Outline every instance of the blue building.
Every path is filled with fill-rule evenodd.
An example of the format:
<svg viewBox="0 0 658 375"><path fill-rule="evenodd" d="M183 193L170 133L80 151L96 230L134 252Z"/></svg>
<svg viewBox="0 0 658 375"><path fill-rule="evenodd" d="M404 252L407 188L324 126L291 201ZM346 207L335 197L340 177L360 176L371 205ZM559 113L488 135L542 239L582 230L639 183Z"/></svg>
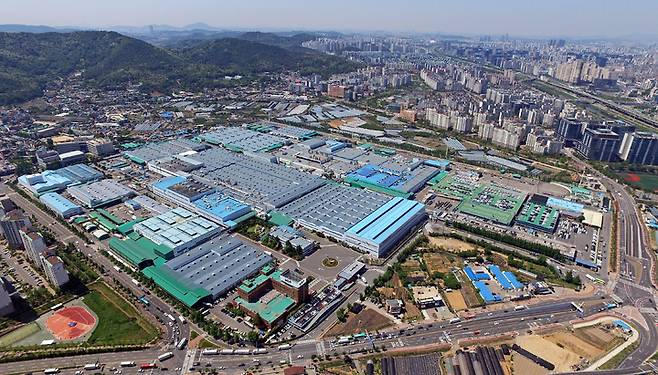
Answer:
<svg viewBox="0 0 658 375"><path fill-rule="evenodd" d="M67 219L73 216L78 215L84 213L81 207L75 204L58 193L50 192L40 196L40 201L59 216Z"/></svg>

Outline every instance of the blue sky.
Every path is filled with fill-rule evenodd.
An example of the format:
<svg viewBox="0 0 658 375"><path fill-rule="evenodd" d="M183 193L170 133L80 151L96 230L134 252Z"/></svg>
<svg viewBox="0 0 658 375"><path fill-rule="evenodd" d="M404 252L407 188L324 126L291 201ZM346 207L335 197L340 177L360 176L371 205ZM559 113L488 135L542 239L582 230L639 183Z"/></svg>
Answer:
<svg viewBox="0 0 658 375"><path fill-rule="evenodd" d="M3 0L0 23L9 23L98 27L118 25L140 26L151 24L166 24L179 26L199 22L223 28L332 30L424 31L470 34L504 34L530 36L613 36L637 34L658 35L658 0L451 0L348 0L149 0Z"/></svg>

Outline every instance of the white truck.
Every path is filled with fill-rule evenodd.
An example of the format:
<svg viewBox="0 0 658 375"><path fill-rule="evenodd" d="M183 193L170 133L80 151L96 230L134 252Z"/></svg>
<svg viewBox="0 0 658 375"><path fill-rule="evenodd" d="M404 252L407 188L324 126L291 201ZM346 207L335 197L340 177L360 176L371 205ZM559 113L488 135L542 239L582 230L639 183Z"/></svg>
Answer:
<svg viewBox="0 0 658 375"><path fill-rule="evenodd" d="M96 370L100 368L100 364L98 363L88 363L90 364L85 364L83 368L84 368L85 372L86 371Z"/></svg>
<svg viewBox="0 0 658 375"><path fill-rule="evenodd" d="M283 344L278 346L278 350L289 350L291 347L291 345L289 344Z"/></svg>
<svg viewBox="0 0 658 375"><path fill-rule="evenodd" d="M120 364L121 367L133 367L137 364L133 361L122 361Z"/></svg>

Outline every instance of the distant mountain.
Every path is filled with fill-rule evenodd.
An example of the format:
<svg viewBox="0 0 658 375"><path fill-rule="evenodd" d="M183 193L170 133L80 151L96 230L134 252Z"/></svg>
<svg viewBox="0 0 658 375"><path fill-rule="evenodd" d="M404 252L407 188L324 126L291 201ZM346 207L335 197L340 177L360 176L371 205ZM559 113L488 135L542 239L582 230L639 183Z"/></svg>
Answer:
<svg viewBox="0 0 658 375"><path fill-rule="evenodd" d="M37 25L32 25L10 24L0 24L0 32L15 33L36 33L59 32L66 32L52 27L47 26Z"/></svg>
<svg viewBox="0 0 658 375"><path fill-rule="evenodd" d="M222 78L228 74L250 75L267 71L274 72L294 70L307 74L315 73L326 75L353 70L359 66L342 58L295 46L292 41L283 42L270 36L268 41L291 46L287 48L238 38L226 38L188 43L175 48L164 48L114 32L85 31L70 33L0 33L0 104L20 102L40 95L46 85L56 79L64 78L79 70L87 83L103 87L120 87L130 82L141 83L145 90L169 90L175 88L196 89L220 87L228 83Z"/></svg>
<svg viewBox="0 0 658 375"><path fill-rule="evenodd" d="M288 36L284 36L273 33L255 32L247 32L237 36L237 38L270 45L282 47L299 47L303 42L316 39L316 35L309 33L301 33Z"/></svg>

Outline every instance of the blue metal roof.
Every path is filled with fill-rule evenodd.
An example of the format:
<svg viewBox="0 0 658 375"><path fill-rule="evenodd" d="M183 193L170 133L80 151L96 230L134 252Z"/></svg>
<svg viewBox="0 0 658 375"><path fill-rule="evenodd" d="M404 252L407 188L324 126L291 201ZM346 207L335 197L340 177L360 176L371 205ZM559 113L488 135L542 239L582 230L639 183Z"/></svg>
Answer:
<svg viewBox="0 0 658 375"><path fill-rule="evenodd" d="M80 207L72 202L61 195L57 193L46 193L41 196L40 200L54 210L60 213L65 213L69 210L74 209L79 209Z"/></svg>
<svg viewBox="0 0 658 375"><path fill-rule="evenodd" d="M403 226L404 224L418 213L424 210L424 205L415 201L409 200L399 197L395 197L347 230L346 233L355 235L361 238L380 244Z"/></svg>
<svg viewBox="0 0 658 375"><path fill-rule="evenodd" d="M192 203L197 207L219 218L223 221L233 220L248 213L251 207L230 197L226 197L223 193L216 192L196 200Z"/></svg>
<svg viewBox="0 0 658 375"><path fill-rule="evenodd" d="M170 177L162 179L158 181L153 184L153 187L160 190L165 190L174 185L182 183L186 181L186 177L175 176L174 177Z"/></svg>
<svg viewBox="0 0 658 375"><path fill-rule="evenodd" d="M492 292L489 288L484 281L473 281L474 286L477 288L480 294L485 301L486 303L497 302L501 301L502 300L500 296L493 294Z"/></svg>
<svg viewBox="0 0 658 375"><path fill-rule="evenodd" d="M477 272L479 273L474 272L470 266L466 266L464 269L465 274L466 273L467 277L473 281L485 280L489 280L490 278L488 274L483 272Z"/></svg>

